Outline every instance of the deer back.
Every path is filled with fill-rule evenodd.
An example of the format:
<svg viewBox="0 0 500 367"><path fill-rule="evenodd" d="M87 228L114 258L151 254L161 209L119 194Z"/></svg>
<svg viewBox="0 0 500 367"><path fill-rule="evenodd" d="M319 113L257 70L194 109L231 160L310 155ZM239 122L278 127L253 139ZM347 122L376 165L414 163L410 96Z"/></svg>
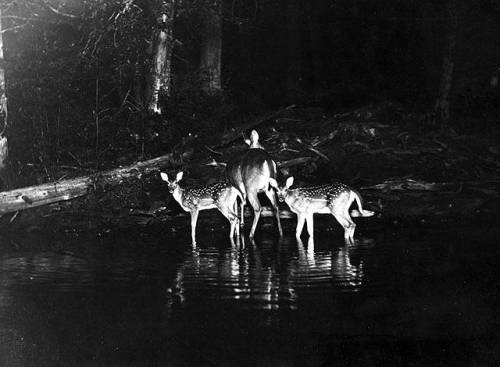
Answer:
<svg viewBox="0 0 500 367"><path fill-rule="evenodd" d="M265 150L258 148L252 148L239 154L229 161L226 167L226 175L230 182L243 193L249 190L261 191L267 189L270 177L275 178L276 176L276 165L272 158Z"/></svg>
<svg viewBox="0 0 500 367"><path fill-rule="evenodd" d="M227 192L231 189L231 185L223 182L219 182L207 186L188 188L184 189L178 201L184 209L190 210L194 208L201 210L214 208L219 206L221 201L227 196Z"/></svg>
<svg viewBox="0 0 500 367"><path fill-rule="evenodd" d="M289 189L286 195L285 200L286 202L294 212L323 213L329 213L332 205L335 205L335 201L343 195L348 195L350 191L349 187L340 183L333 184L307 187L298 187L293 189Z"/></svg>

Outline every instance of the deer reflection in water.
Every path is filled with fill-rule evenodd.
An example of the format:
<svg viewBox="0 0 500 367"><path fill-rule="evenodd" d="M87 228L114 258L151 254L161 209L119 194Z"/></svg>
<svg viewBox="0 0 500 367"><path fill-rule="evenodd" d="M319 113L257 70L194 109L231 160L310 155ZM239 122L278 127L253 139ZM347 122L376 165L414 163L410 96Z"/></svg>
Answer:
<svg viewBox="0 0 500 367"><path fill-rule="evenodd" d="M364 263L361 259L358 265L352 264L350 252L354 250L348 246L344 246L333 251L332 256L333 259L332 264L332 276L338 288L355 292L359 291L363 282L365 276L364 271Z"/></svg>
<svg viewBox="0 0 500 367"><path fill-rule="evenodd" d="M332 249L328 248L317 251L313 237L305 244L299 239L286 238L278 243L268 240L257 243L251 240L247 243L243 241L235 246L199 246L187 253L185 259L178 269L174 290L181 302L191 302L200 298L205 302L216 301L237 301L239 307L255 309L272 310L283 308L290 309L297 309L301 292L315 292L319 294L330 291L334 293L341 292L355 292L360 290L365 279L364 260L352 261L351 257L359 245L344 246ZM357 242L363 247L363 241Z"/></svg>

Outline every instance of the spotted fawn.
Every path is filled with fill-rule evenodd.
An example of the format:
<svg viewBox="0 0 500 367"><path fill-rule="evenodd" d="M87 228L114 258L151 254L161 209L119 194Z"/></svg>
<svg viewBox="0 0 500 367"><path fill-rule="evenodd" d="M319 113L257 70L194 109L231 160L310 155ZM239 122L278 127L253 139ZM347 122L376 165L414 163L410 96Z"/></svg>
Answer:
<svg viewBox="0 0 500 367"><path fill-rule="evenodd" d="M179 181L181 181L183 176L183 171L177 173L175 180L170 181L167 174L163 172L160 173L162 180L168 182L168 190L183 209L191 214L191 231L192 243L196 244L195 234L198 215L199 211L217 208L230 222L230 231L229 236L232 240L235 234L239 237L239 220L235 210L238 196L242 201L242 196L238 189L233 186L228 182L218 182L210 185L194 188L184 188L179 185Z"/></svg>
<svg viewBox="0 0 500 367"><path fill-rule="evenodd" d="M278 205L274 191L269 186L269 180L276 177L276 164L271 157L263 148L259 141L259 134L254 130L250 134L250 139L245 140L246 144L249 145L249 149L229 161L226 167L226 176L233 185L238 188L243 196L241 211L241 224L243 225L244 221L243 216L244 207L247 197L254 212L254 217L252 227L250 233L250 238L254 237L257 225L262 211L262 207L258 198L258 193L264 192L270 201L277 223L279 234L282 237L282 229L280 221Z"/></svg>
<svg viewBox="0 0 500 367"><path fill-rule="evenodd" d="M322 185L318 186L290 188L293 184L294 178L289 176L284 186L279 187L275 179L270 179L270 185L276 189L278 197L280 201L285 201L292 211L297 214L296 238L301 236L305 220L307 223L307 229L310 237L313 237L314 226L313 221L313 214L317 213L324 214L332 214L344 229L344 236L346 244L354 244L354 232L356 226L351 217L369 217L375 214L374 212L362 209L362 199L358 193L346 185L341 183L335 183ZM356 201L359 210L349 211L351 204Z"/></svg>

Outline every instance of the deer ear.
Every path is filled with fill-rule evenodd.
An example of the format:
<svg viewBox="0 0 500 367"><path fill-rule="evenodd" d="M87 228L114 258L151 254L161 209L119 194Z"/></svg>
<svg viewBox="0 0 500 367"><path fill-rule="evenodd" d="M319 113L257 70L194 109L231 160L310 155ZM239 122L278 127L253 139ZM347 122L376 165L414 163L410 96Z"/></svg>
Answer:
<svg viewBox="0 0 500 367"><path fill-rule="evenodd" d="M160 173L161 178L163 181L167 181L167 182L169 181L167 173L161 172Z"/></svg>
<svg viewBox="0 0 500 367"><path fill-rule="evenodd" d="M292 176L290 177L286 180L286 187L289 188L293 185L294 179L294 177Z"/></svg>
<svg viewBox="0 0 500 367"><path fill-rule="evenodd" d="M252 145L256 145L258 143L259 139L259 135L256 130L252 130L251 133L250 138Z"/></svg>
<svg viewBox="0 0 500 367"><path fill-rule="evenodd" d="M269 181L270 186L276 189L278 189L278 185L276 180L274 178L270 178Z"/></svg>
<svg viewBox="0 0 500 367"><path fill-rule="evenodd" d="M176 176L176 180L177 182L182 180L183 176L183 172L181 171L179 172L178 172Z"/></svg>
<svg viewBox="0 0 500 367"><path fill-rule="evenodd" d="M249 146L251 146L251 142L250 139L244 139L244 142Z"/></svg>

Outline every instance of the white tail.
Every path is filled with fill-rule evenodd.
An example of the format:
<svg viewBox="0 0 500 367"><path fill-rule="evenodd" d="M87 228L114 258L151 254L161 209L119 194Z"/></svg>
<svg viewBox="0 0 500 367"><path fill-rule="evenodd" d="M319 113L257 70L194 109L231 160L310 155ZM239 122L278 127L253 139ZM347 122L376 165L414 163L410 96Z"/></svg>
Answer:
<svg viewBox="0 0 500 367"><path fill-rule="evenodd" d="M220 182L209 185L196 188L184 188L179 185L179 181L183 178L183 172L178 172L175 180L170 181L166 173L161 172L160 174L163 181L167 181L169 191L180 205L186 212L190 212L191 218L191 231L192 243L196 244L195 234L198 215L199 211L216 208L227 218L230 223L230 237L232 240L235 234L239 237L239 221L235 210L237 198L243 199L241 193L233 186L227 182Z"/></svg>
<svg viewBox="0 0 500 367"><path fill-rule="evenodd" d="M346 243L350 244L354 243L354 232L356 226L349 214L349 208L355 200L359 208L350 212L356 216L368 217L373 216L374 212L363 209L360 195L349 187L341 183L337 183L318 186L306 187L301 187L290 189L293 184L293 177L289 177L284 186L279 187L275 179L270 180L270 185L276 189L280 201L285 201L292 211L297 214L297 219L296 236L300 237L305 221L307 224L307 229L310 237L313 237L314 229L313 214L317 213L326 214L332 214L344 229L344 236Z"/></svg>
<svg viewBox="0 0 500 367"><path fill-rule="evenodd" d="M351 210L350 215L353 217L369 217L374 215L375 214L373 211L365 210L362 207L362 199L360 195L357 191L353 190L351 190L351 196L353 200L355 200L358 207L358 210L355 209ZM351 203L352 205L352 200Z"/></svg>
<svg viewBox="0 0 500 367"><path fill-rule="evenodd" d="M253 130L250 137L246 142L249 146L248 150L229 161L226 167L226 176L233 185L239 189L243 196L243 205L248 197L248 199L254 211L254 218L252 227L249 235L253 239L262 209L258 196L258 192L264 192L270 201L275 215L280 236L282 236L282 229L279 216L279 211L275 193L269 186L269 180L276 177L276 164L268 153L262 147L259 142L259 136L257 132ZM244 208L242 204L241 209L241 224L244 224L243 214Z"/></svg>

